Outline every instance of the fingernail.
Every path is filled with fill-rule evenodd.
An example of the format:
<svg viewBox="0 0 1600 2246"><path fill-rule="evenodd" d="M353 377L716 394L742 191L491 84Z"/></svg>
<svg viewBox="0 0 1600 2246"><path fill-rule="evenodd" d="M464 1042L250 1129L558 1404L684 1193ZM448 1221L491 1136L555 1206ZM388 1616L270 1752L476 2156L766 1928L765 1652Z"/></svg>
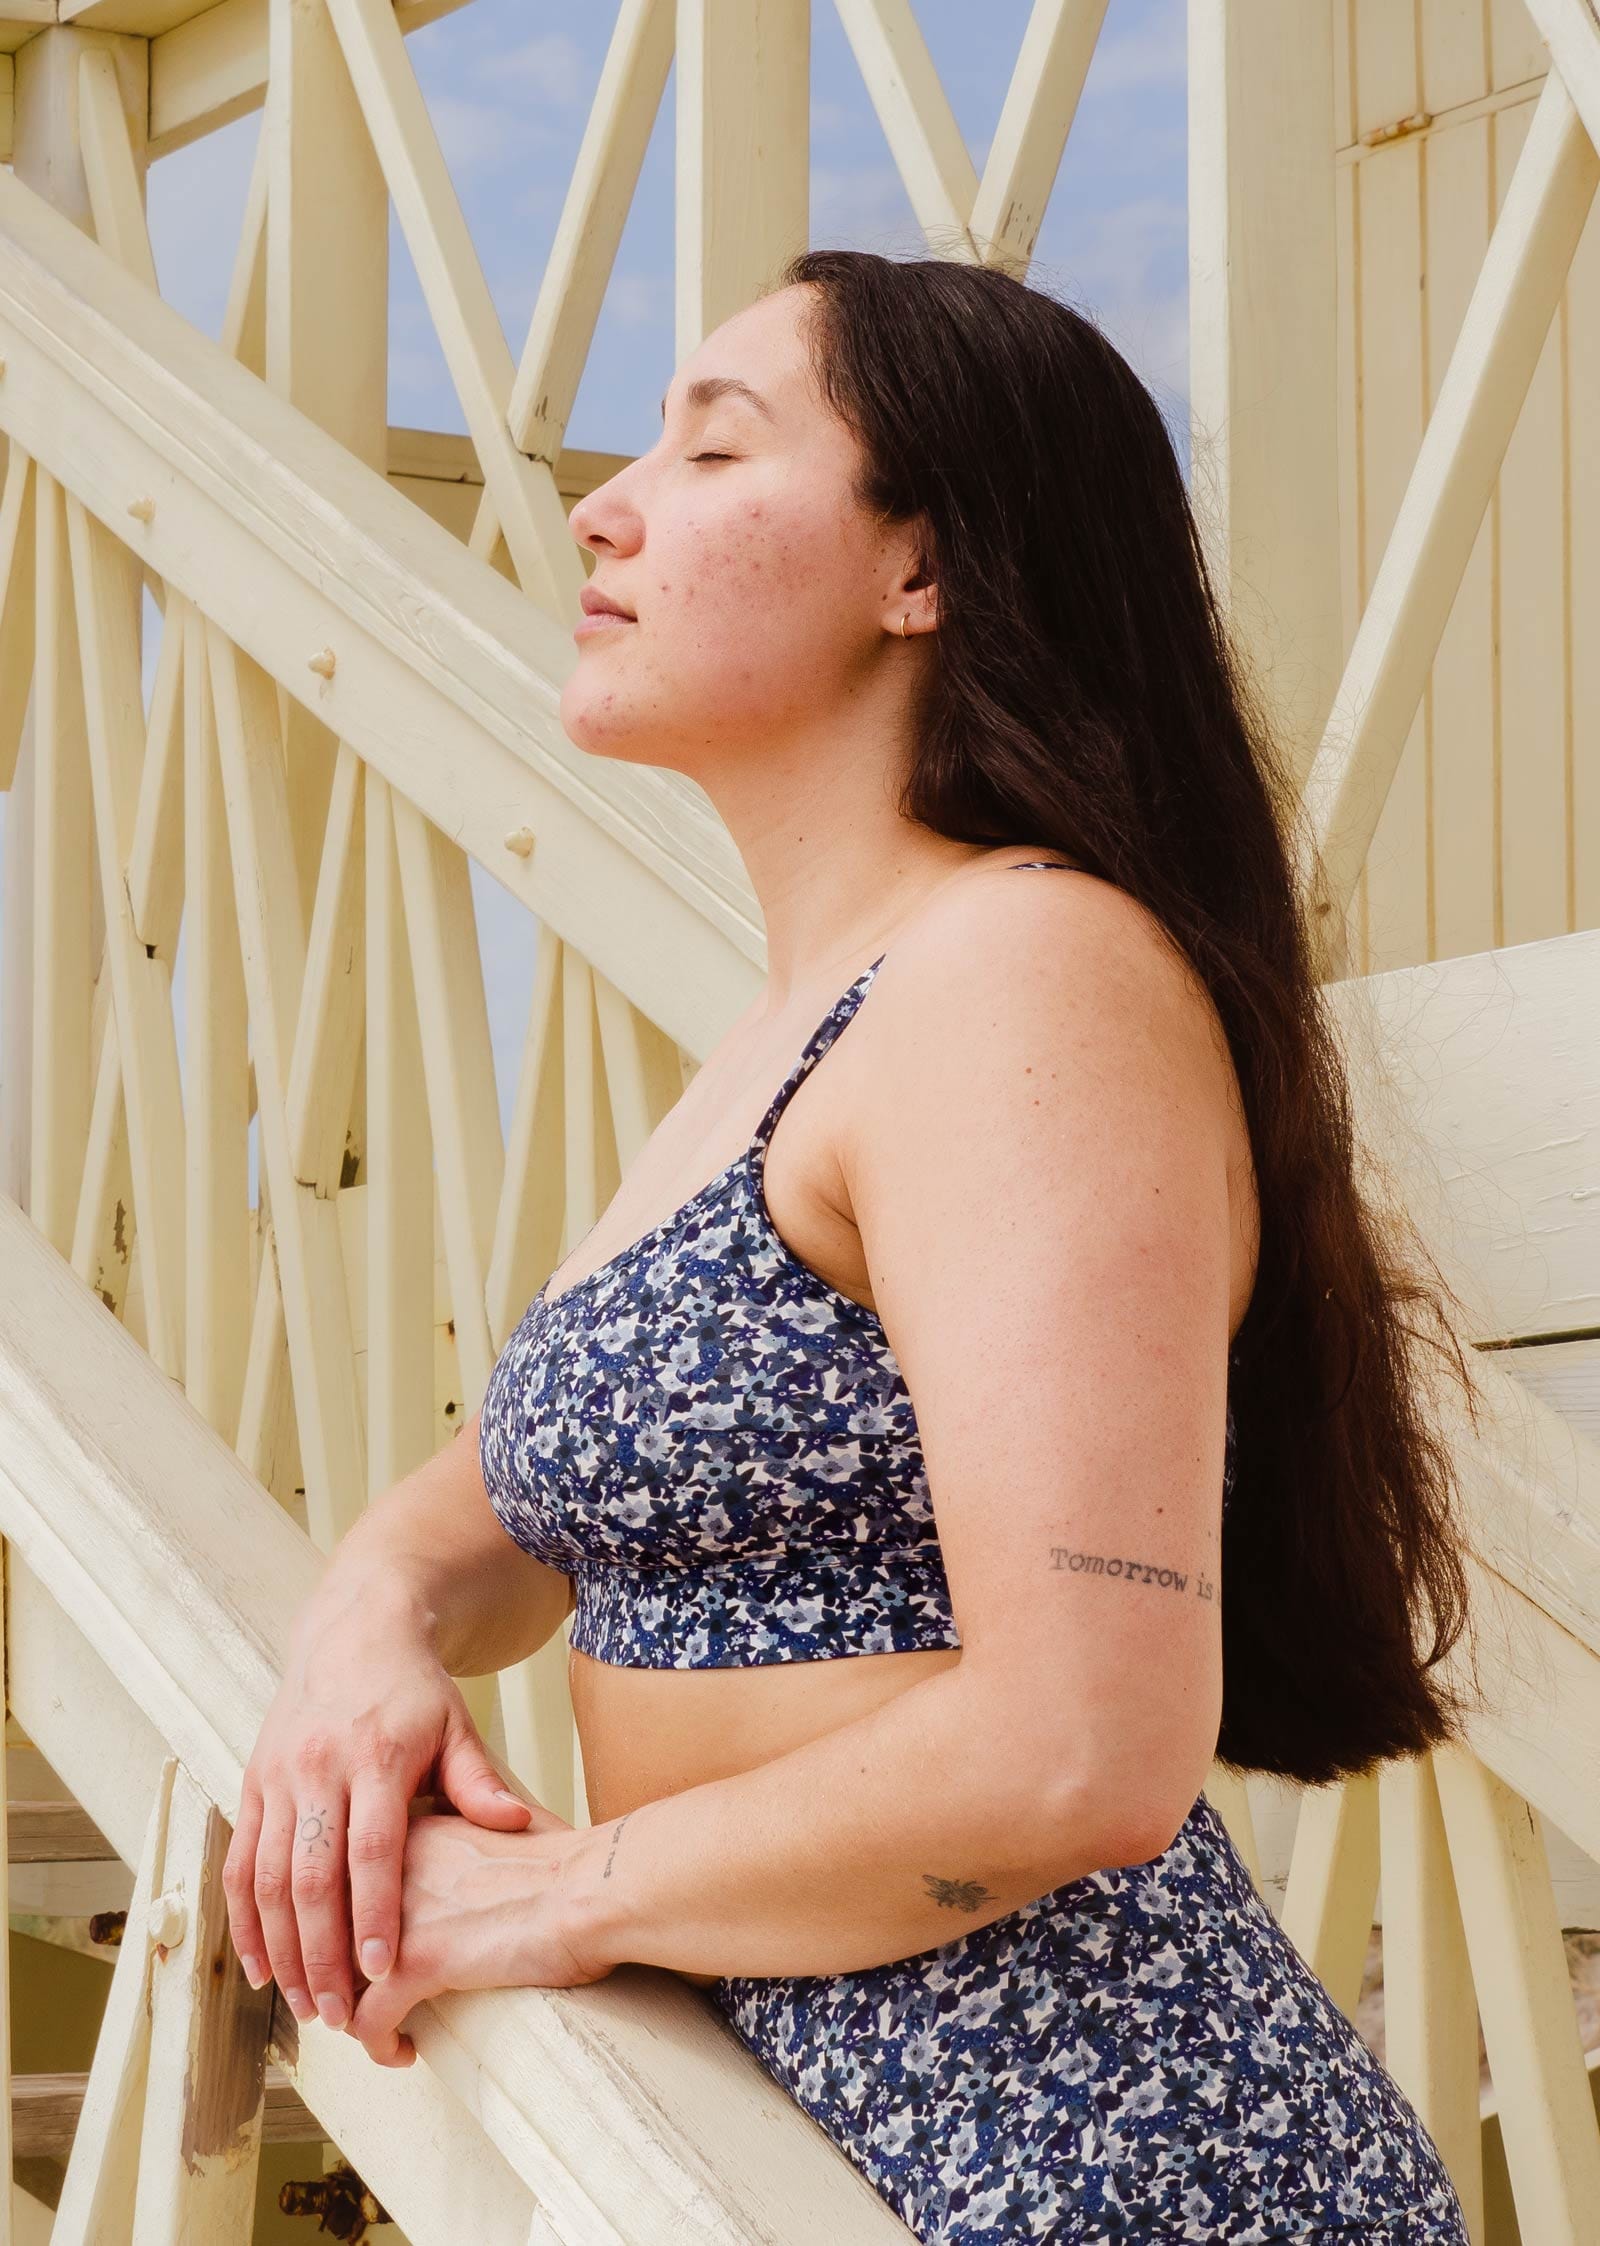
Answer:
<svg viewBox="0 0 1600 2246"><path fill-rule="evenodd" d="M258 1990L264 1985L266 1975L259 1959L248 1955L241 1958L241 1967L252 1988Z"/></svg>
<svg viewBox="0 0 1600 2246"><path fill-rule="evenodd" d="M360 1953L363 1972L371 1979L376 1980L388 1972L391 1962L391 1953L388 1944L380 1938L370 1937L363 1942Z"/></svg>
<svg viewBox="0 0 1600 2246"><path fill-rule="evenodd" d="M317 2010L323 2023L331 2029L337 2029L343 2026L347 2017L347 2008L343 1996L336 1992L322 1992L317 1999Z"/></svg>
<svg viewBox="0 0 1600 2246"><path fill-rule="evenodd" d="M314 2008L307 1992L303 1989L296 1988L285 1991L286 1999L298 2020L303 2023L308 2022L314 2015Z"/></svg>
<svg viewBox="0 0 1600 2246"><path fill-rule="evenodd" d="M505 1788L500 1788L496 1790L495 1798L519 1807L526 1807L527 1805L519 1795Z"/></svg>

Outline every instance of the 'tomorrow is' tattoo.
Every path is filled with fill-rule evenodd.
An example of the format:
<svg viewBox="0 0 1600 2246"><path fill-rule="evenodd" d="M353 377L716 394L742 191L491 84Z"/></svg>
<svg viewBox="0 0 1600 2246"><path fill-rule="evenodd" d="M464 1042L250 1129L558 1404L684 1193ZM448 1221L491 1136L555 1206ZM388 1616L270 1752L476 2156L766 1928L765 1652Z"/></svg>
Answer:
<svg viewBox="0 0 1600 2246"><path fill-rule="evenodd" d="M1123 1556L1096 1554L1067 1547L1051 1547L1051 1564L1054 1571L1100 1575L1136 1583L1155 1585L1181 1593L1189 1591L1190 1577L1188 1571L1158 1566ZM1194 1595L1204 1601L1215 1597L1215 1583L1198 1572L1194 1578Z"/></svg>

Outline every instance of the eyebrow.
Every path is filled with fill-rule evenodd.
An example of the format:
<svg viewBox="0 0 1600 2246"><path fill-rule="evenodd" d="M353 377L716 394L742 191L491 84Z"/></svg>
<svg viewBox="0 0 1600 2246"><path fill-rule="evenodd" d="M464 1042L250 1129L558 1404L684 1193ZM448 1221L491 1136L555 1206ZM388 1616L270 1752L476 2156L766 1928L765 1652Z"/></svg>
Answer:
<svg viewBox="0 0 1600 2246"><path fill-rule="evenodd" d="M731 376L705 376L692 381L684 392L685 403L691 409L710 405L723 395L741 396L770 420L776 419L773 409L767 400L749 384L739 378ZM664 423L666 400L664 395L661 401L662 418Z"/></svg>

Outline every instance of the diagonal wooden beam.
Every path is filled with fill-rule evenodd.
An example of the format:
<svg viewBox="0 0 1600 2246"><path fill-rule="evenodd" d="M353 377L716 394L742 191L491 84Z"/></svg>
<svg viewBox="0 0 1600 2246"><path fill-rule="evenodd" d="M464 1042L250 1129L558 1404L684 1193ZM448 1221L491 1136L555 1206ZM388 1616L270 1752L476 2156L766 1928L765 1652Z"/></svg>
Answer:
<svg viewBox="0 0 1600 2246"><path fill-rule="evenodd" d="M571 630L584 574L548 462L529 461L515 446L507 420L515 374L504 334L390 0L328 0L330 14L418 275L504 537L524 590Z"/></svg>
<svg viewBox="0 0 1600 2246"><path fill-rule="evenodd" d="M1332 715L1305 782L1303 822L1297 832L1302 887L1318 905L1328 947L1353 895L1496 479L1540 356L1600 179L1596 146L1558 71L1552 68L1541 93L1336 693Z"/></svg>
<svg viewBox="0 0 1600 2246"><path fill-rule="evenodd" d="M1591 0L1525 0L1526 10L1548 50L1551 70L1558 73L1593 142L1600 147L1600 21Z"/></svg>
<svg viewBox="0 0 1600 2246"><path fill-rule="evenodd" d="M526 454L554 468L637 185L672 60L674 29L673 0L622 0L540 285L508 406L512 441ZM481 517L493 505L486 490L473 536L473 550L484 555L491 543Z"/></svg>
<svg viewBox="0 0 1600 2246"><path fill-rule="evenodd" d="M19 444L7 447L4 484L0 492L0 789L9 790L13 782L33 672L34 610L34 490L31 460Z"/></svg>
<svg viewBox="0 0 1600 2246"><path fill-rule="evenodd" d="M918 222L937 253L1023 271L1030 260L1105 17L1107 0L1034 0L980 181L910 0L837 0L840 15Z"/></svg>
<svg viewBox="0 0 1600 2246"><path fill-rule="evenodd" d="M269 677L208 626L208 651L257 1083L263 1170L269 1175L305 1477L307 1514L316 1544L329 1551L366 1502L365 1448L359 1409L349 1302L335 1197L295 1174L290 1128L295 1047L305 992L307 947L300 911L275 687Z"/></svg>
<svg viewBox="0 0 1600 2246"><path fill-rule="evenodd" d="M139 534L142 557L299 698L310 698L344 740L617 986L685 1051L702 1058L756 990L764 948L750 884L731 840L700 792L673 774L606 764L575 751L559 725L559 687L574 659L569 634L440 526L254 377L9 175L0 170L0 333L6 344L0 423L39 461L117 528L131 494L154 493L158 504ZM330 681L308 667L332 639L338 668Z"/></svg>
<svg viewBox="0 0 1600 2246"><path fill-rule="evenodd" d="M95 808L85 728L82 670L61 487L42 472L36 479L34 583L37 645L33 663L33 834L30 1176L28 1204L41 1228L64 1250L69 1240L82 1177L84 1139L91 1110L90 1072L96 1012L92 952L94 924ZM109 1005L97 1009L103 1026L113 1019Z"/></svg>
<svg viewBox="0 0 1600 2246"><path fill-rule="evenodd" d="M1436 1751L1433 1761L1496 2097L1502 2139L1521 2235L1557 2246L1578 2246L1591 2237L1600 2196L1600 2138L1538 1813L1463 1745Z"/></svg>
<svg viewBox="0 0 1600 2246"><path fill-rule="evenodd" d="M978 262L978 250L968 229L980 185L972 159L936 70L910 0L837 0L838 12L917 218L935 253Z"/></svg>
<svg viewBox="0 0 1600 2246"><path fill-rule="evenodd" d="M164 1761L139 1860L126 1926L96 2044L89 2080L51 2236L53 2246L126 2246L131 2239L140 2129L149 2057L150 1910L161 1886L169 1805L178 1763L171 1755Z"/></svg>
<svg viewBox="0 0 1600 2246"><path fill-rule="evenodd" d="M70 495L66 500L95 809L94 819L141 1250L149 1345L158 1362L177 1379L182 1379L185 1269L184 1116L171 993L171 964L146 948L134 926L125 873L132 847L145 730L137 624L137 571L133 556Z"/></svg>
<svg viewBox="0 0 1600 2246"><path fill-rule="evenodd" d="M1108 0L1035 0L1007 88L1006 96L968 219L968 233L983 261L1025 268L1032 255L1105 18Z"/></svg>
<svg viewBox="0 0 1600 2246"><path fill-rule="evenodd" d="M86 49L79 61L79 108L82 154L96 239L111 255L155 290L158 282L141 189L140 172L113 57L104 47Z"/></svg>

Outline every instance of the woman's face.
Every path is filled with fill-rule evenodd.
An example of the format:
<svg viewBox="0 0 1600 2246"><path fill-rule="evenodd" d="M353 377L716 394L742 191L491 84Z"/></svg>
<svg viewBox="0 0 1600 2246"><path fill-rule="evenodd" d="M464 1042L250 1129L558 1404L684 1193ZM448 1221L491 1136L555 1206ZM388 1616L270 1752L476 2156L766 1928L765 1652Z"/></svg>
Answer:
<svg viewBox="0 0 1600 2246"><path fill-rule="evenodd" d="M913 594L900 598L903 571L915 560L909 531L877 525L852 497L857 442L815 391L798 323L809 285L775 291L725 321L685 360L668 387L660 442L574 506L569 519L574 536L597 556L589 584L630 610L635 621L590 623L577 634L578 660L563 689L560 714L568 736L586 751L708 776L731 757L801 744L863 690Z"/></svg>

